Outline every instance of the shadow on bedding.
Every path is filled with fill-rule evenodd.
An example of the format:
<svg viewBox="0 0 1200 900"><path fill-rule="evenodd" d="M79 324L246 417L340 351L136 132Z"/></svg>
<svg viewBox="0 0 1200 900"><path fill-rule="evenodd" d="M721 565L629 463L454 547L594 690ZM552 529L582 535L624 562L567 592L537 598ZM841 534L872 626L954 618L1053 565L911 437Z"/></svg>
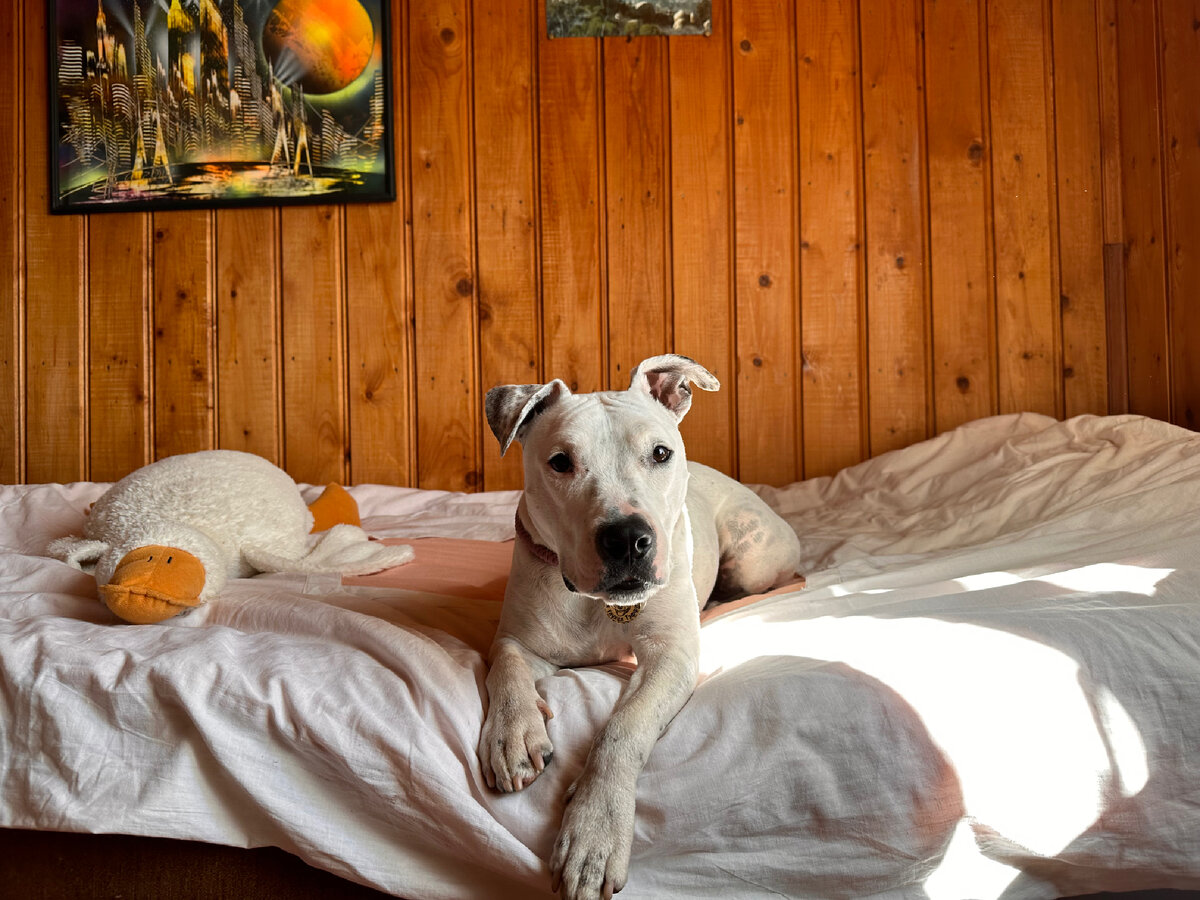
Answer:
<svg viewBox="0 0 1200 900"><path fill-rule="evenodd" d="M929 897L1037 898L1153 888L1200 889L1200 722L1195 701L1200 685L1200 628L1194 589L1183 576L1158 569L1148 590L1143 576L1134 591L1069 591L1060 585L1049 591L1037 577L1014 582L935 597L890 598L859 614L796 618L794 606L768 603L706 627L702 670L729 672L764 655L786 654L848 666L872 677L904 700L960 779L964 814L940 863L924 882ZM842 728L864 711L846 706Z"/></svg>
<svg viewBox="0 0 1200 900"><path fill-rule="evenodd" d="M783 655L762 655L706 678L660 740L638 786L638 831L634 863L650 881L640 884L645 896L694 896L697 883L745 884L744 891L723 896L781 896L840 898L883 896L921 897L921 882L940 863L964 809L958 778L915 711L895 690L848 665ZM698 865L706 862L720 868L707 874Z"/></svg>

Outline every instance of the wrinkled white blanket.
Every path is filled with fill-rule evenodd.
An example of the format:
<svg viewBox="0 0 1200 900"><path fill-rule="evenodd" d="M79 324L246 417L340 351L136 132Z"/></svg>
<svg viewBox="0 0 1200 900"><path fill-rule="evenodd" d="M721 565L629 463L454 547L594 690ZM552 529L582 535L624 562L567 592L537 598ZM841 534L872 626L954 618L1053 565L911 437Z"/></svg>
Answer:
<svg viewBox="0 0 1200 900"><path fill-rule="evenodd" d="M990 418L822 479L761 492L794 524L804 543L808 588L705 613L701 685L658 742L639 783L636 836L626 897L1054 897L1089 891L1200 885L1200 436L1140 417L1052 419L1024 415ZM379 587L343 587L330 578L273 575L231 582L222 598L194 616L157 626L115 626L86 575L40 555L47 541L77 529L103 484L0 487L0 826L158 835L244 846L277 845L324 869L408 898L548 897L547 859L569 784L631 671L625 664L563 671L538 684L553 711L554 762L529 790L504 797L486 789L474 754L485 700L483 658L497 614L497 603ZM460 495L363 485L353 489L368 532L393 537L509 538L516 493Z"/></svg>

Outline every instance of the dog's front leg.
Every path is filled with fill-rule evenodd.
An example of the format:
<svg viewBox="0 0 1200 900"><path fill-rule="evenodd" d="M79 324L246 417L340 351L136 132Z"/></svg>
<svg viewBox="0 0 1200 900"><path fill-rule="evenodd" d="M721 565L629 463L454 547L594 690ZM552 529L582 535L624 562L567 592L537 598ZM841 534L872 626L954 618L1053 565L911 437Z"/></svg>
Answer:
<svg viewBox="0 0 1200 900"><path fill-rule="evenodd" d="M482 771L488 786L507 792L519 791L536 779L551 758L552 746L544 722L553 715L535 687L539 677L555 672L556 667L532 653L513 637L497 637L490 652L490 667L486 682L489 702L478 750Z"/></svg>
<svg viewBox="0 0 1200 900"><path fill-rule="evenodd" d="M692 693L698 672L696 646L680 646L677 638L670 642L651 639L635 647L639 665L611 718L595 738L581 774L572 787L551 862L553 884L566 900L581 900L611 896L625 885L633 836L637 780L658 737Z"/></svg>

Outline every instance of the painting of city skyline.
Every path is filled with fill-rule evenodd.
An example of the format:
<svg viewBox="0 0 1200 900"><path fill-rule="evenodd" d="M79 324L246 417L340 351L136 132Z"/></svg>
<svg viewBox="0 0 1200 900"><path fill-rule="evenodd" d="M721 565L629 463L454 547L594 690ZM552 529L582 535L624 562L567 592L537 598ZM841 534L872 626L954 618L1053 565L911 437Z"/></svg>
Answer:
<svg viewBox="0 0 1200 900"><path fill-rule="evenodd" d="M387 0L52 0L50 24L51 211L74 213L259 204L328 203L394 199Z"/></svg>

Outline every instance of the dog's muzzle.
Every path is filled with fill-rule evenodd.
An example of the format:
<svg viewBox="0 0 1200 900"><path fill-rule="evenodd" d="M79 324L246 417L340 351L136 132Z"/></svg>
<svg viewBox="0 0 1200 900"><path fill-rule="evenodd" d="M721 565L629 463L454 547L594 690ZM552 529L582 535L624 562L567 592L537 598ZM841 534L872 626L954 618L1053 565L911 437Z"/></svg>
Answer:
<svg viewBox="0 0 1200 900"><path fill-rule="evenodd" d="M595 540L597 551L603 566L603 575L598 589L610 595L639 594L658 582L654 565L657 549L657 539L653 528L643 516L634 514L606 523L597 530Z"/></svg>

